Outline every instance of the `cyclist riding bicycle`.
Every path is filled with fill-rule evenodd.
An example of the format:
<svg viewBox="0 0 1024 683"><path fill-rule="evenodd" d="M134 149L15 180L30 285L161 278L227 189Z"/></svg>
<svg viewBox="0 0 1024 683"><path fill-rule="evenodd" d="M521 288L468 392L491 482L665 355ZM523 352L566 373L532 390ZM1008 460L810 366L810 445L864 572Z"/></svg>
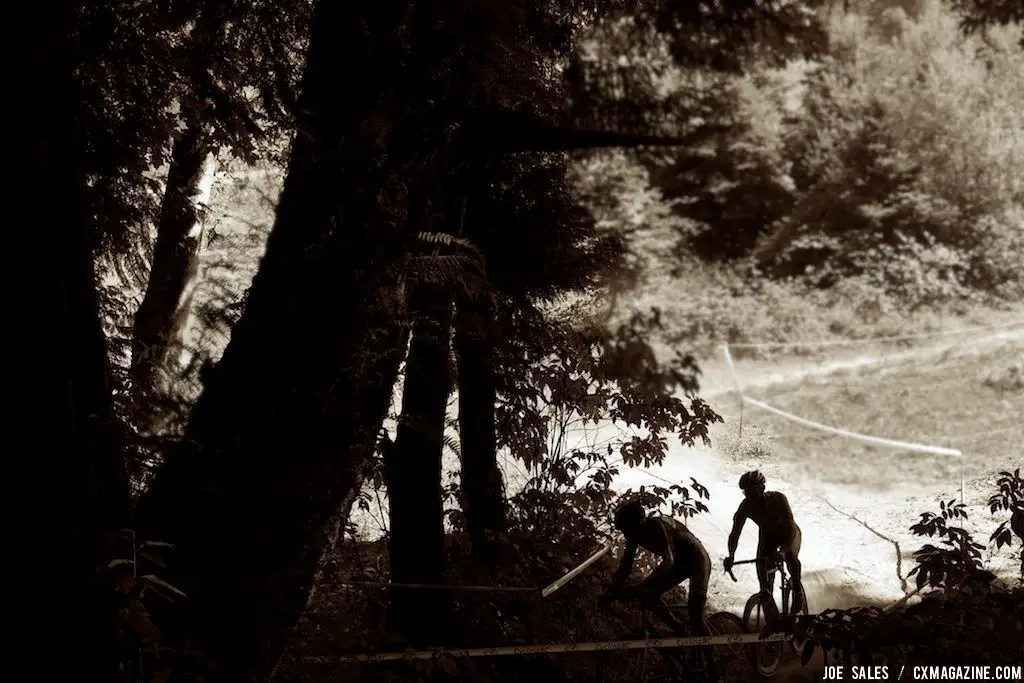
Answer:
<svg viewBox="0 0 1024 683"><path fill-rule="evenodd" d="M663 597L668 590L688 579L689 583L688 613L694 635L709 636L711 631L705 617L708 584L711 570L711 561L703 545L683 524L672 518L664 516L647 516L641 503L634 499L619 506L614 513L614 526L625 535L626 543L625 552L608 590L601 598L603 603L626 597L633 597L645 603L657 617L673 628L677 635L685 635L684 626L672 614ZM663 561L641 583L625 591L621 588L632 570L638 546L661 557Z"/></svg>
<svg viewBox="0 0 1024 683"><path fill-rule="evenodd" d="M780 558L785 562L789 570L794 588L794 606L798 607L804 604L805 595L801 581L801 564L798 557L800 551L802 538L801 530L795 522L788 500L784 494L765 490L766 482L764 475L758 471L748 471L740 477L739 486L745 496L734 516L732 529L728 539L728 557L724 562L726 571L730 570L733 564L740 535L747 519L754 520L759 529L755 564L762 597L767 598L764 604L774 607L773 617L778 615L767 570Z"/></svg>

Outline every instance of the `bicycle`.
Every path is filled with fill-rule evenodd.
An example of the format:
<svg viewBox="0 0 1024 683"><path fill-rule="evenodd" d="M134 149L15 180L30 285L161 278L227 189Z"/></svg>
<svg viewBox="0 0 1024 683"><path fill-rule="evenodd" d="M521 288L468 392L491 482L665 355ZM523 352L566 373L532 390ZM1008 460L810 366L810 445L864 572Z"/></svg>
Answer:
<svg viewBox="0 0 1024 683"><path fill-rule="evenodd" d="M671 647L648 648L644 650L641 680L669 681L692 680L721 681L736 681L747 680L749 658L745 643L708 646L684 647L681 656ZM659 631L650 624L649 615L658 616L651 610L654 605L635 599L618 600L638 607L642 613L642 625L638 632L628 634L630 640L670 639L678 636L663 622L665 632ZM713 635L746 634L741 618L729 612L715 612L706 619ZM601 682L605 662L612 651L604 651L599 661L597 678ZM657 661L652 671L648 671L647 663L651 652L655 653ZM672 611L687 609L687 603L666 605ZM608 604L605 608L621 617L622 613ZM711 667L707 666L706 654L711 653ZM688 624L683 621L686 626L686 635L692 635Z"/></svg>
<svg viewBox="0 0 1024 683"><path fill-rule="evenodd" d="M774 576L777 572L781 578L782 609L778 616L795 616L808 614L806 596L799 607L790 604L794 589L782 558L778 557L768 569L769 585L774 593ZM782 641L773 641L752 645L750 651L754 666L761 676L770 677L775 673L782 661L784 645ZM765 605L760 592L751 595L745 606L742 622L748 632L761 633L768 621L768 617L774 609L774 605L770 608ZM798 656L803 652L805 640L798 641L790 637L789 642L794 653ZM733 562L733 566L744 564L754 564L756 559ZM730 567L727 572L733 580L737 581Z"/></svg>

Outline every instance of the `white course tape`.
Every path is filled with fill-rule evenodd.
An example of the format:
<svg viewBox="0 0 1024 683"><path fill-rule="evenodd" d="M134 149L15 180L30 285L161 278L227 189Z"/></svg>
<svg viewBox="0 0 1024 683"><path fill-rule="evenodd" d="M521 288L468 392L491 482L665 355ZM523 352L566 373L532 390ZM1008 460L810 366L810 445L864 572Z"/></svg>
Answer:
<svg viewBox="0 0 1024 683"><path fill-rule="evenodd" d="M955 449L946 448L893 440L861 434L815 422L778 409L742 394L743 401L769 412L773 413L814 429L844 436L876 445L887 446L900 449L923 453L958 457L962 457L962 452Z"/></svg>
<svg viewBox="0 0 1024 683"><path fill-rule="evenodd" d="M877 342L899 341L921 339L1002 329L1024 325L1024 320L1020 320L1002 324L918 334L912 335L873 337L861 339L847 339L800 342L765 342L733 343L728 345L734 348L797 348L821 346L837 346L864 345Z"/></svg>
<svg viewBox="0 0 1024 683"><path fill-rule="evenodd" d="M611 549L612 545L610 543L596 552L574 569L542 590L541 595L546 598L577 576Z"/></svg>
<svg viewBox="0 0 1024 683"><path fill-rule="evenodd" d="M328 664L352 662L368 662L435 659L443 657L472 657L510 655L524 655L656 648L689 647L716 645L741 644L790 640L793 634L779 633L763 636L757 633L746 633L714 636L666 638L660 639L592 642L482 648L454 649L444 649L368 654L359 654L330 657L305 657L306 662L321 664Z"/></svg>
<svg viewBox="0 0 1024 683"><path fill-rule="evenodd" d="M722 348L725 359L732 375L735 388L737 392L741 391L737 372L731 355L729 345L725 343Z"/></svg>

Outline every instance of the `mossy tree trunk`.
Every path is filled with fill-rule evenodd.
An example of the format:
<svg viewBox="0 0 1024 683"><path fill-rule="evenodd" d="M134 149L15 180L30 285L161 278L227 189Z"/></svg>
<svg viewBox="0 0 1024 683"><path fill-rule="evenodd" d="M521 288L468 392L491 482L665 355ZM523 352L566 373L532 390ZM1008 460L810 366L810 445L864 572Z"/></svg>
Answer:
<svg viewBox="0 0 1024 683"><path fill-rule="evenodd" d="M305 113L290 153L287 175L266 251L248 294L244 312L194 408L182 443L168 454L138 508L138 525L147 538L176 543L166 577L190 596L161 617L169 638L192 641L214 659L221 669L208 675L212 681L265 681L275 667L305 607L333 521L358 481L362 460L371 452L391 399L391 384L404 352L402 328L395 321L395 312L378 304L393 300L394 282L387 275L404 254L403 221L392 219L393 204L378 201L378 189L385 186L392 169L377 163L380 150L360 144L365 117L403 113L378 107L383 85L371 69L352 69L362 47L359 7L346 3L317 3L312 21L300 107Z"/></svg>
<svg viewBox="0 0 1024 683"><path fill-rule="evenodd" d="M458 362L458 385L461 474L467 529L474 555L486 560L492 557L488 533L505 533L508 529L502 476L497 461L495 415L496 393L493 313L489 301L467 300L459 302L454 341Z"/></svg>
<svg viewBox="0 0 1024 683"><path fill-rule="evenodd" d="M445 549L444 520L441 482L443 442L447 404L452 384L450 360L451 306L449 299L441 289L423 285L413 294L412 311L416 318L405 368L401 415L394 443L385 449L384 460L390 517L389 540L390 574L392 582L437 584L443 581ZM439 590L393 589L388 618L390 628L423 647L444 632L448 595Z"/></svg>
<svg viewBox="0 0 1024 683"><path fill-rule="evenodd" d="M74 2L43 3L22 2L16 10L19 56L33 68L17 70L18 106L11 109L16 118L14 165L18 168L13 194L31 213L26 231L42 241L37 252L45 261L45 336L48 353L43 365L38 418L20 441L28 446L18 459L18 487L29 491L19 498L17 515L11 515L7 547L12 586L24 594L27 610L13 612L8 618L17 625L13 650L29 669L22 678L48 681L113 680L119 655L111 649L112 620L117 608L109 585L89 583L98 566L108 563L118 551L112 538L127 524L129 486L113 416L106 345L99 315L89 215L84 202L83 142L77 129L79 101L75 95L75 58L69 38L76 17Z"/></svg>
<svg viewBox="0 0 1024 683"><path fill-rule="evenodd" d="M195 117L180 134L173 146L160 213L152 264L145 295L133 321L131 377L134 392L141 398L167 390L167 375L171 370L171 354L183 332L181 327L188 318L180 313L190 279L196 275L202 240L200 209L196 200L212 149L205 125Z"/></svg>

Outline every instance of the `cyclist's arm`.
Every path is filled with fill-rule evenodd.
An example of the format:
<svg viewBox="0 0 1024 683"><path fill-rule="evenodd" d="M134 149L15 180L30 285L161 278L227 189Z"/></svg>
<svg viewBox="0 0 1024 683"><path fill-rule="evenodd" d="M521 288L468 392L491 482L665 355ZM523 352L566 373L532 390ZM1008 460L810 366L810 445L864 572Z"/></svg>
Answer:
<svg viewBox="0 0 1024 683"><path fill-rule="evenodd" d="M748 516L746 508L746 501L744 500L738 507L733 519L733 526L728 539L728 550L729 558L734 558L740 536Z"/></svg>
<svg viewBox="0 0 1024 683"><path fill-rule="evenodd" d="M609 593L614 593L620 590L628 577L633 567L635 560L637 548L637 541L627 540L623 555L619 565L614 575L609 589Z"/></svg>

